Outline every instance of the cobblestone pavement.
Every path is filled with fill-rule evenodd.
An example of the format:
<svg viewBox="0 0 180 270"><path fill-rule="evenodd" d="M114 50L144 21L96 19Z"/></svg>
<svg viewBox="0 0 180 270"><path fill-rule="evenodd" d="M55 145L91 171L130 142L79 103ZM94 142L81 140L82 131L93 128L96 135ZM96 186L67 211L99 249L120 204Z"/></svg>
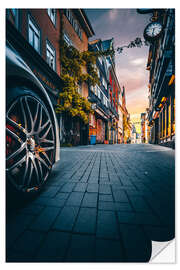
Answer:
<svg viewBox="0 0 180 270"><path fill-rule="evenodd" d="M174 205L175 171L174 150L160 146L150 145L97 145L66 148L61 148L61 160L55 165L50 178L40 195L22 206L7 214L6 237L6 260L10 262L66 262L84 262L140 262L149 261L151 254L151 240L158 241L167 241L174 238Z"/></svg>

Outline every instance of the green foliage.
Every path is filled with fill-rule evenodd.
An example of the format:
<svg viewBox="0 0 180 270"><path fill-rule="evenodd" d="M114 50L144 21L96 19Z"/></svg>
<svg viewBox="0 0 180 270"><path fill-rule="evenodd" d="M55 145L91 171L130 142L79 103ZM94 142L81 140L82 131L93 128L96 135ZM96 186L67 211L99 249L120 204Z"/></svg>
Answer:
<svg viewBox="0 0 180 270"><path fill-rule="evenodd" d="M94 56L92 52L87 51L83 52L80 52L72 46L68 46L65 42L61 40L60 43L60 47L61 63L62 67L61 77L64 83L64 86L62 90L59 94L59 98L56 110L57 113L67 113L73 117L78 117L82 119L84 123L88 123L88 116L90 112L93 113L91 108L91 104L83 97L78 93L78 86L81 84L86 83L90 85L94 85L100 82L99 81L97 71L94 66L96 62L96 56Z"/></svg>
<svg viewBox="0 0 180 270"><path fill-rule="evenodd" d="M59 94L59 98L56 110L57 113L66 113L74 117L78 117L82 119L87 125L89 113L93 113L90 102L83 97L78 93L78 86L86 82L89 86L99 84L99 80L97 70L95 66L97 57L104 55L110 55L113 51L99 52L92 52L88 51L80 52L72 46L68 46L61 38L60 43L61 69L61 79L63 80L64 84L62 91Z"/></svg>

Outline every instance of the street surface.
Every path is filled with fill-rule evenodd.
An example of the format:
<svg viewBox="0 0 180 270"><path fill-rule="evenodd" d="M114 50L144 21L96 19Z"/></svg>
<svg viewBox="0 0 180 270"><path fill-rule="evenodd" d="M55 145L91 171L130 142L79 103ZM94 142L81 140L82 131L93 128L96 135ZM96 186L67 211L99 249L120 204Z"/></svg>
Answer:
<svg viewBox="0 0 180 270"><path fill-rule="evenodd" d="M149 261L151 254L151 241L168 241L174 238L175 164L175 151L161 146L140 144L142 145L107 145L85 146L66 148L61 148L61 160L55 165L52 174L40 195L7 213L6 240L6 259L10 262L19 262L23 261L34 262L97 262L140 262Z"/></svg>

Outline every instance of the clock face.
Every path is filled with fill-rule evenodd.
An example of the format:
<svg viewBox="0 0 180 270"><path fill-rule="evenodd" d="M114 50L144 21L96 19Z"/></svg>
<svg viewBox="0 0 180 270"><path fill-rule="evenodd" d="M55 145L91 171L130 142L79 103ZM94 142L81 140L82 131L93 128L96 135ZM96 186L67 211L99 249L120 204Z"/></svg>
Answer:
<svg viewBox="0 0 180 270"><path fill-rule="evenodd" d="M144 33L144 35L145 39L150 40L152 40L158 37L159 37L160 33L161 34L163 27L161 24L162 23L157 22L154 22L150 23L150 24L146 26Z"/></svg>

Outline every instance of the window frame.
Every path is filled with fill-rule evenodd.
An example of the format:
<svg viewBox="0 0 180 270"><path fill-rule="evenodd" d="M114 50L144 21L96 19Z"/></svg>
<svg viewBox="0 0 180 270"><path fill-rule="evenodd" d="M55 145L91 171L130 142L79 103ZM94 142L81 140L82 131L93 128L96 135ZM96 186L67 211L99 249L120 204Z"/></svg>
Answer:
<svg viewBox="0 0 180 270"><path fill-rule="evenodd" d="M47 13L50 19L54 26L56 26L56 16L57 18L56 13L57 15L56 9L48 8L47 11ZM51 10L52 11L53 9L55 13L54 17L54 21L51 16L52 14Z"/></svg>
<svg viewBox="0 0 180 270"><path fill-rule="evenodd" d="M30 15L28 15L28 41L30 45L34 48L34 50L40 54L41 52L41 33L40 29L34 21ZM38 36L39 40L38 49L35 48L35 41L34 37L35 35ZM32 29L33 35L33 41L31 44L30 39L30 29Z"/></svg>
<svg viewBox="0 0 180 270"><path fill-rule="evenodd" d="M19 28L19 10L16 8L11 8L11 13L13 17L14 22L17 29Z"/></svg>
<svg viewBox="0 0 180 270"><path fill-rule="evenodd" d="M67 19L68 19L74 30L80 39L81 41L82 39L82 30L79 24L79 23L75 17L74 19L74 17L71 10L69 9L65 9L65 12L64 13Z"/></svg>
<svg viewBox="0 0 180 270"><path fill-rule="evenodd" d="M49 41L50 40L46 40L46 61L47 63L50 67L51 68L55 71L56 71L56 50ZM54 59L53 66L53 68L48 61L48 57L47 54L48 50L50 54L53 55ZM54 56L53 54L54 52Z"/></svg>

